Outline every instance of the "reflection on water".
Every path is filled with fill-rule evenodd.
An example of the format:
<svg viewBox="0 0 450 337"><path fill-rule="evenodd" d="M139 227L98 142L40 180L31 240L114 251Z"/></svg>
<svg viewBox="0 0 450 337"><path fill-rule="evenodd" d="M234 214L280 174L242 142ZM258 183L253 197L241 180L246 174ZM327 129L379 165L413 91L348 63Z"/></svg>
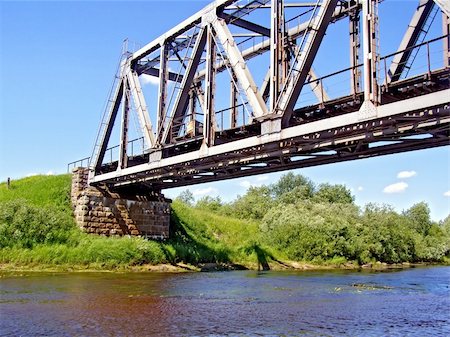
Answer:
<svg viewBox="0 0 450 337"><path fill-rule="evenodd" d="M11 336L149 336L195 336L248 335L325 336L450 336L450 267L414 268L395 272L342 271L328 272L263 272L249 271L169 274L159 273L22 273L0 273L0 335Z"/></svg>

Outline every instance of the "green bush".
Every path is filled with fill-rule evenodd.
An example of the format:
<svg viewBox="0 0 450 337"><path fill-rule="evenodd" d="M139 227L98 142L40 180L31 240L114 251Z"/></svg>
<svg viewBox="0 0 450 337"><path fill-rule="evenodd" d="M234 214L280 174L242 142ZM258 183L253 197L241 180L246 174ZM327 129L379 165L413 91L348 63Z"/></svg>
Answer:
<svg viewBox="0 0 450 337"><path fill-rule="evenodd" d="M304 201L295 204L279 205L271 210L264 218L260 226L265 243L285 252L290 259L303 261L326 260L339 256L354 260L356 253L354 239L356 235L356 225L358 214L358 210L354 205L332 204L320 204Z"/></svg>
<svg viewBox="0 0 450 337"><path fill-rule="evenodd" d="M26 200L21 199L0 204L0 248L16 246L18 247L31 248L38 244L53 244L66 243L74 233L75 227L74 221L71 215L57 208L49 206L40 207L32 206Z"/></svg>

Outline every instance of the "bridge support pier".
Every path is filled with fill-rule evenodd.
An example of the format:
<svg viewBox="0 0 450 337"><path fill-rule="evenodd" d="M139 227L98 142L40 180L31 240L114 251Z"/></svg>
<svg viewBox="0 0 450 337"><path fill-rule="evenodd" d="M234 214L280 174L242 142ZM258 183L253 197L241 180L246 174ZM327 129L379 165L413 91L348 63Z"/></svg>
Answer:
<svg viewBox="0 0 450 337"><path fill-rule="evenodd" d="M84 168L75 168L73 171L72 182L71 199L75 217L77 223L82 229L88 233L110 236L121 236L125 235L140 236L158 239L165 239L169 237L170 215L170 200L165 198L162 194L140 193L113 193L96 188L88 185L88 169Z"/></svg>

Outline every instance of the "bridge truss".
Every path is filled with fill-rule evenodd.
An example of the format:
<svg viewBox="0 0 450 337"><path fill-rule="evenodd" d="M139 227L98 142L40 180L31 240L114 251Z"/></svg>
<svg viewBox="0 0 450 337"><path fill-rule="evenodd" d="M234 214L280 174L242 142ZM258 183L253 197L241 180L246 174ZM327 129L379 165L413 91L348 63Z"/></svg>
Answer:
<svg viewBox="0 0 450 337"><path fill-rule="evenodd" d="M420 0L396 53L380 56L378 16L378 0L324 0L313 2L294 2L279 0L217 0L152 42L133 52L124 53L90 162L90 184L118 188L139 185L155 190L264 173L441 146L450 144L450 46L449 28L450 4L443 0ZM319 78L312 67L329 26L345 20L349 23L340 45L349 45L349 67ZM327 92L327 81L333 78L346 78L345 91L333 96ZM437 14L442 16L442 36L426 41L426 34ZM137 117L141 138L129 140L130 120L133 114ZM149 100L142 83L149 80L156 85L156 93ZM423 71L410 73L413 63L422 58ZM113 142L114 128L118 129L117 146L107 147ZM437 63L432 60L437 44L441 59ZM328 62L333 62L333 52L328 52Z"/></svg>

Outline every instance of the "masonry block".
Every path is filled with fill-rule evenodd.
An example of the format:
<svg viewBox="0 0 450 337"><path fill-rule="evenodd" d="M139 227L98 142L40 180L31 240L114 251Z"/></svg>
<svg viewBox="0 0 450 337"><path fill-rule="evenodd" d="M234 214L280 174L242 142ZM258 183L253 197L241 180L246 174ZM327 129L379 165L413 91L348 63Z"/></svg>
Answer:
<svg viewBox="0 0 450 337"><path fill-rule="evenodd" d="M88 170L84 168L73 169L71 199L75 218L78 224L85 232L95 234L108 236L112 235L119 236L125 235L142 236L153 238L169 238L170 212L170 200L159 194L152 193L150 198L150 193L144 194L130 193L125 196L118 193L113 193L93 187L88 185Z"/></svg>

